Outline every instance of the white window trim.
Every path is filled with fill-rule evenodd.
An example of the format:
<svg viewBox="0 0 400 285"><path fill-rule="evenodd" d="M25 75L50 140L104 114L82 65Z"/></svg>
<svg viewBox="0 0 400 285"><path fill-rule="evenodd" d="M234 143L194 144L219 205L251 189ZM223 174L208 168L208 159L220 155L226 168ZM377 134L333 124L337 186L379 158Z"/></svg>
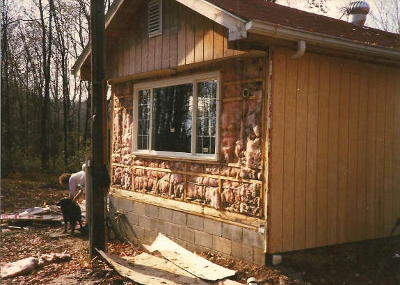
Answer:
<svg viewBox="0 0 400 285"><path fill-rule="evenodd" d="M194 160L211 161L219 161L220 145L219 141L220 133L220 73L216 71L207 73L193 74L193 75L154 81L135 84L133 90L133 128L132 132L133 136L132 141L132 154L136 155L154 157L177 158L181 158ZM153 89L168 86L185 84L186 83L193 83L193 113L192 124L191 153L148 150L138 150L137 147L138 103L138 91L145 89L150 89L150 98L152 103L153 91ZM197 82L208 80L209 79L217 79L217 93L216 106L217 110L215 142L215 154L204 154L196 153L195 145L197 135L195 125L197 121ZM152 136L150 131L149 142L151 148ZM149 128L152 129L152 121L151 119ZM152 112L152 104L150 106L150 112Z"/></svg>

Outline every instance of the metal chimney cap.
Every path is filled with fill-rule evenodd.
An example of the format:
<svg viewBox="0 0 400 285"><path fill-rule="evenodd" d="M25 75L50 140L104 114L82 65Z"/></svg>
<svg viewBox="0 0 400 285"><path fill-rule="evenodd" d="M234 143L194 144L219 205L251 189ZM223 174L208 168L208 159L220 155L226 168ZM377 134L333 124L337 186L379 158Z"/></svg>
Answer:
<svg viewBox="0 0 400 285"><path fill-rule="evenodd" d="M355 1L357 2L352 2L349 4L348 11L349 14L362 14L366 15L369 13L370 9L370 7L368 3L364 1Z"/></svg>

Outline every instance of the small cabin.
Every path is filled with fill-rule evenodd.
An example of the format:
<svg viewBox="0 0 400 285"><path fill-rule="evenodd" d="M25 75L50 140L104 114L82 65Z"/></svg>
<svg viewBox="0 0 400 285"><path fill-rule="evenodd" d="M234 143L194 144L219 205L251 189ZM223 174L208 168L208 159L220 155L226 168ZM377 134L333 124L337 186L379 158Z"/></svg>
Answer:
<svg viewBox="0 0 400 285"><path fill-rule="evenodd" d="M390 33L282 6L262 0L237 1L231 0L138 0L132 1L116 0L106 16L106 76L111 88L111 118L110 167L112 182L110 193L111 209L126 213L138 239L150 244L160 232L190 250L208 250L263 265L267 256L278 253L379 238L388 236L400 214L400 35ZM90 80L90 46L87 46L72 69L84 80Z"/></svg>

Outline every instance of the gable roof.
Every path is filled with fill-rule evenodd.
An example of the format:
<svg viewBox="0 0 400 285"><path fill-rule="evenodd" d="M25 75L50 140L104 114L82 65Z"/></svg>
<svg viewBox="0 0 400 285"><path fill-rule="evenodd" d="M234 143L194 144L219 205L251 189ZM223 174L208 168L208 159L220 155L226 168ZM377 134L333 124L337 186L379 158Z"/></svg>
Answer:
<svg viewBox="0 0 400 285"><path fill-rule="evenodd" d="M326 47L351 51L374 56L400 60L400 35L366 27L360 27L348 22L291 8L263 0L175 0L180 3L221 25L229 30L228 40L234 41L247 38L249 33L260 34L268 37L294 41L303 41ZM115 29L114 22L121 23L120 16L135 11L123 11L125 7L131 7L144 0L115 0L106 17L106 38L108 30ZM90 47L88 43L72 68L72 72L76 75L90 56Z"/></svg>

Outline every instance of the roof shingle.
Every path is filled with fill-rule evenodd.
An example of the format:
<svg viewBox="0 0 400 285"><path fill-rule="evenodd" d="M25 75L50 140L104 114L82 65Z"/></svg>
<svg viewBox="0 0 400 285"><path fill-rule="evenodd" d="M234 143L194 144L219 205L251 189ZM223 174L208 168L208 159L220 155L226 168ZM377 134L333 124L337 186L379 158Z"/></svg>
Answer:
<svg viewBox="0 0 400 285"><path fill-rule="evenodd" d="M371 45L376 45L390 48L400 50L400 35L368 27L361 27L348 22L321 15L311 13L277 4L263 0L206 0L209 2L247 21L258 20L315 33L328 35Z"/></svg>

